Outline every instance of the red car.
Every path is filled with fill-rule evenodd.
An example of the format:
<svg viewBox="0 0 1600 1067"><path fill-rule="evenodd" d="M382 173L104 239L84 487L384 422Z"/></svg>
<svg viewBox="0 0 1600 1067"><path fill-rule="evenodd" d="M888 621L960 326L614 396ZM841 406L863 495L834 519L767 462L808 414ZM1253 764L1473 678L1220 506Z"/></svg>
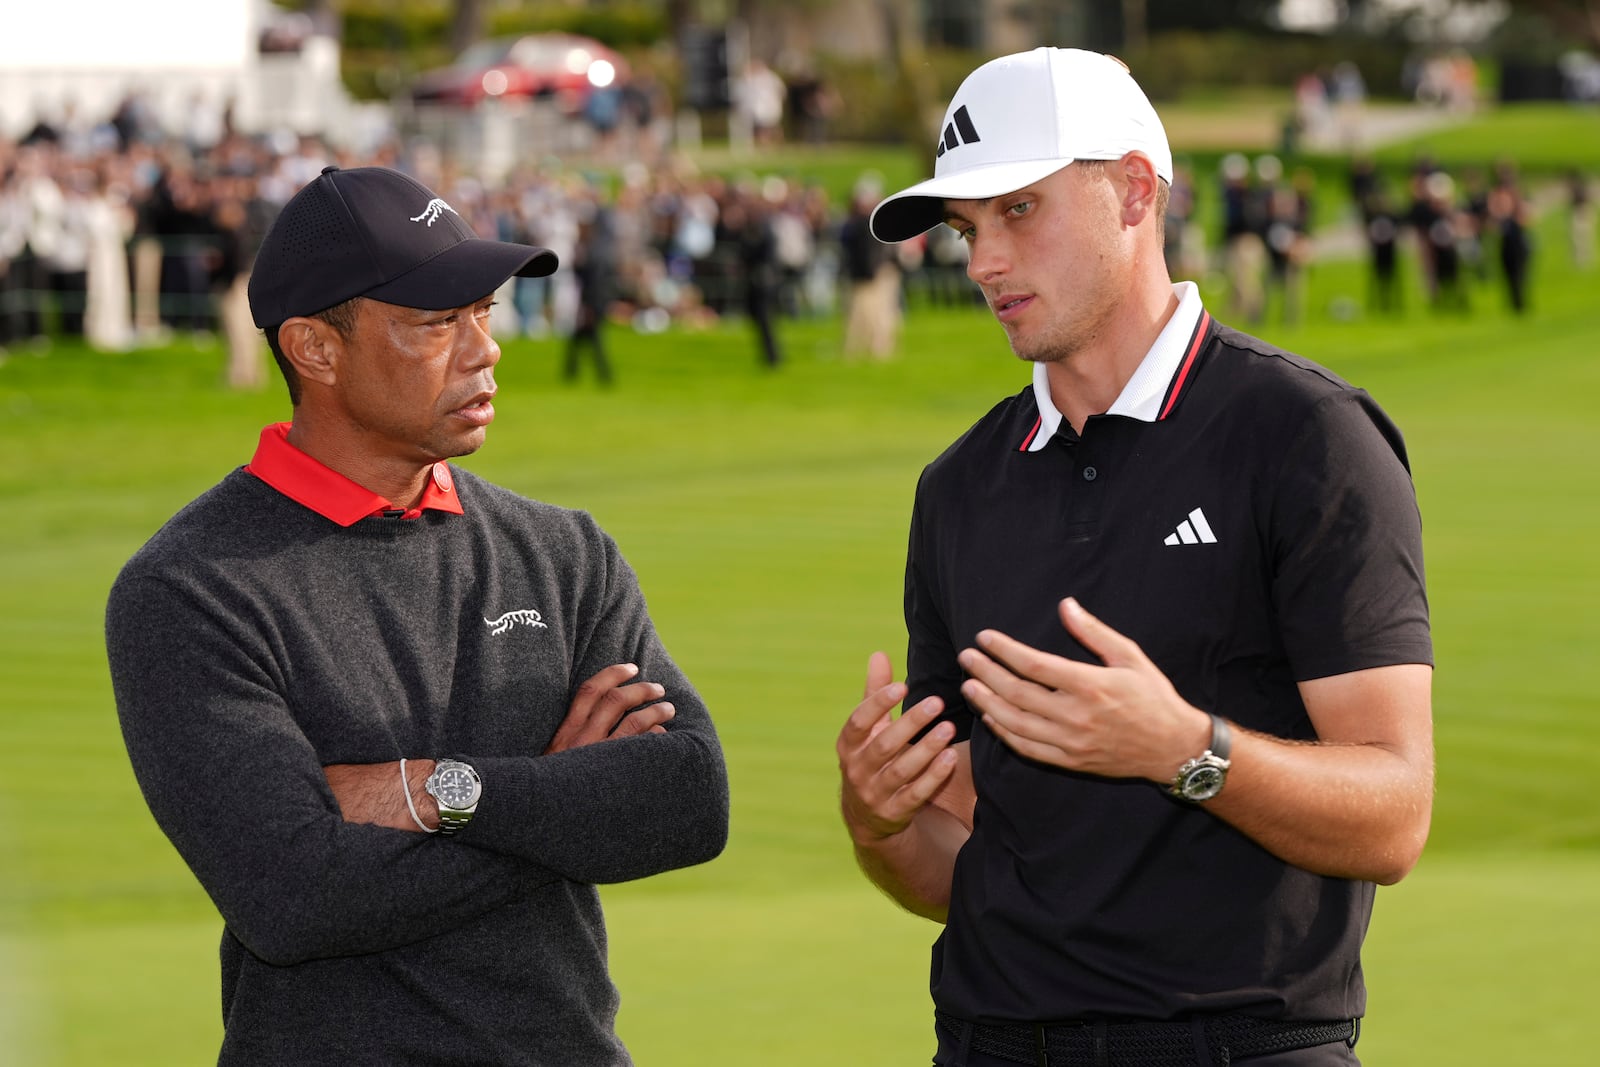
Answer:
<svg viewBox="0 0 1600 1067"><path fill-rule="evenodd" d="M628 78L628 67L622 56L597 40L576 35L549 33L485 40L468 48L448 67L421 74L411 88L414 102L472 107L487 98L512 99L555 99L566 113L580 112L593 89L622 85Z"/></svg>

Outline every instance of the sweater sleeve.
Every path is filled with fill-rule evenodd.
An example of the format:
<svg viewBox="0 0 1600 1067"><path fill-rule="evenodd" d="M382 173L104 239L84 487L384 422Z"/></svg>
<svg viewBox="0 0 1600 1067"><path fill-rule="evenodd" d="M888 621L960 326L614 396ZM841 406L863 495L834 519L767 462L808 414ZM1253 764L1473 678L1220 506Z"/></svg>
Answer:
<svg viewBox="0 0 1600 1067"><path fill-rule="evenodd" d="M592 525L598 603L585 617L574 654L569 699L581 682L608 665L630 661L640 666L639 680L661 683L676 712L665 733L617 739L538 757L485 757L463 754L484 779L484 794L474 818L458 839L486 849L526 859L576 881L601 884L631 880L712 860L726 847L729 807L727 775L718 738L702 698L665 649L654 628L635 574L609 537Z"/></svg>
<svg viewBox="0 0 1600 1067"><path fill-rule="evenodd" d="M386 950L449 932L557 875L527 863L417 833L344 822L316 753L246 635L195 597L156 577L123 575L112 589L107 611L108 658L119 718L136 779L157 822L208 893L236 938L258 957L275 966Z"/></svg>

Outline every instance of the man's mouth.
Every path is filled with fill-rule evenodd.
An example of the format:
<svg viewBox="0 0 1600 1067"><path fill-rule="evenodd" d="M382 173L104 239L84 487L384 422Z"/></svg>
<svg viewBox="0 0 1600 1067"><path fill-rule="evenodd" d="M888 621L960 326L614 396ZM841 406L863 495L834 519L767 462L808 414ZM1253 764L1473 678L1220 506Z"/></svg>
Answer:
<svg viewBox="0 0 1600 1067"><path fill-rule="evenodd" d="M991 305L997 317L1003 322L1016 317L1027 306L1032 302L1033 297L1029 295L1004 295L993 298Z"/></svg>
<svg viewBox="0 0 1600 1067"><path fill-rule="evenodd" d="M492 402L494 391L488 391L479 394L472 398L465 404L455 410L453 414L476 426L486 426L493 420L495 412Z"/></svg>

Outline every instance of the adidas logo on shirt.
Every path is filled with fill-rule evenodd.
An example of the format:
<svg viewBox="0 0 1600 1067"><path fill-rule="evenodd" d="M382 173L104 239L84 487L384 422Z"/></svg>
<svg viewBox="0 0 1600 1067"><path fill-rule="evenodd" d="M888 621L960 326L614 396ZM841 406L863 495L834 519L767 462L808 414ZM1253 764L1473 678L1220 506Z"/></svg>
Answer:
<svg viewBox="0 0 1600 1067"><path fill-rule="evenodd" d="M942 157L946 151L968 144L976 143L981 140L972 122L966 106L962 104L952 116L952 121L946 126L943 137L937 148L936 157Z"/></svg>
<svg viewBox="0 0 1600 1067"><path fill-rule="evenodd" d="M1203 544L1217 544L1218 540L1200 508L1196 508L1190 512L1186 520L1180 523L1175 532L1167 536L1163 543L1168 546Z"/></svg>

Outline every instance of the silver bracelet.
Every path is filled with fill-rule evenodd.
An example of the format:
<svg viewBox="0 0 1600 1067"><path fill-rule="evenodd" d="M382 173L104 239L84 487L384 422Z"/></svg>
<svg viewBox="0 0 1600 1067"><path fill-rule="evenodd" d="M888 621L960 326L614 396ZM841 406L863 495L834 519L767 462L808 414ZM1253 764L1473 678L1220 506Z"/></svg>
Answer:
<svg viewBox="0 0 1600 1067"><path fill-rule="evenodd" d="M430 828L421 820L414 803L405 771L406 759L400 758L400 772L403 792L409 812L419 828L427 833L438 833L438 828Z"/></svg>

